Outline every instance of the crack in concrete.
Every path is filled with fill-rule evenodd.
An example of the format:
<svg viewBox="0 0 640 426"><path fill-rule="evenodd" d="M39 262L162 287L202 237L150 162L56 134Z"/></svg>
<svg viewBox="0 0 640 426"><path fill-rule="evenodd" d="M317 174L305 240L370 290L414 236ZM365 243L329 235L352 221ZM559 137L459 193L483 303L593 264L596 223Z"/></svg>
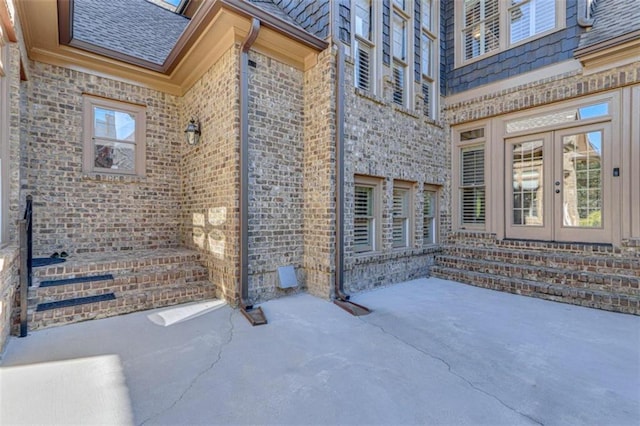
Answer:
<svg viewBox="0 0 640 426"><path fill-rule="evenodd" d="M392 337L398 341L425 355L442 363L447 367L449 373L459 378L469 385L473 389L494 399L506 408L524 417L541 426L545 424L530 415L529 415L520 411L506 403L496 395L493 394L479 387L462 375L454 371L449 363L441 357L434 355L425 350L414 345L402 339L398 336L388 331L382 326L367 321L360 317L357 318L363 322L377 328L386 334Z"/></svg>
<svg viewBox="0 0 640 426"><path fill-rule="evenodd" d="M233 316L236 311L232 309L228 318L229 324L228 337L226 341L222 343L219 349L215 360L206 368L197 374L191 381L187 387L171 405L159 412L150 416L140 423L139 426L143 426L148 422L164 414L173 408L184 399L186 395L200 378L209 372L220 362L224 348L230 344L233 339L234 331Z"/></svg>

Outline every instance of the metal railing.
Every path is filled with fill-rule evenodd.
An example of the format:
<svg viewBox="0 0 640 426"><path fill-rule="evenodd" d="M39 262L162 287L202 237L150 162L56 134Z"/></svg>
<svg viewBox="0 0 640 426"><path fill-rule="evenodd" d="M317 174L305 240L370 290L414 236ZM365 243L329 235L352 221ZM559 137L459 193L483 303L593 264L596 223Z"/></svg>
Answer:
<svg viewBox="0 0 640 426"><path fill-rule="evenodd" d="M20 337L27 336L28 329L27 320L28 288L32 283L32 215L33 209L32 196L28 195L26 199L26 206L23 219L18 220L18 226L20 250L20 333Z"/></svg>

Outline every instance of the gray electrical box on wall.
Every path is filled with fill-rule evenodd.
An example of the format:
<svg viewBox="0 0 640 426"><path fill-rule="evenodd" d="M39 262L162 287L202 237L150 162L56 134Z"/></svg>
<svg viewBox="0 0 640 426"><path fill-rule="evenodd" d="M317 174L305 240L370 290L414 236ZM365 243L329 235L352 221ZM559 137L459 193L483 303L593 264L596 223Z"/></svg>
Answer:
<svg viewBox="0 0 640 426"><path fill-rule="evenodd" d="M281 267L278 267L279 281L279 288L292 288L298 286L297 280L294 268L294 266L285 266Z"/></svg>

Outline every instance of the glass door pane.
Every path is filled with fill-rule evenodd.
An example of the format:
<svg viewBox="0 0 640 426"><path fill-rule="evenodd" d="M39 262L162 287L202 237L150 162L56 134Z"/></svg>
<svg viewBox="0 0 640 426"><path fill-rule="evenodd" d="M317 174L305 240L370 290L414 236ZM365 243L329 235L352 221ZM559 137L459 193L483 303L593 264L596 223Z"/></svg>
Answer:
<svg viewBox="0 0 640 426"><path fill-rule="evenodd" d="M562 215L562 226L567 227L592 228L602 228L603 188L602 148L603 136L602 129L563 136L562 141L563 156L562 165L562 192L563 196Z"/></svg>
<svg viewBox="0 0 640 426"><path fill-rule="evenodd" d="M506 238L545 240L551 240L553 229L553 190L552 186L553 178L552 133L541 133L508 139L505 149L506 164L505 169L505 234Z"/></svg>
<svg viewBox="0 0 640 426"><path fill-rule="evenodd" d="M544 226L544 175L543 171L544 153L544 139L527 141L511 145L512 153L512 224L518 226Z"/></svg>

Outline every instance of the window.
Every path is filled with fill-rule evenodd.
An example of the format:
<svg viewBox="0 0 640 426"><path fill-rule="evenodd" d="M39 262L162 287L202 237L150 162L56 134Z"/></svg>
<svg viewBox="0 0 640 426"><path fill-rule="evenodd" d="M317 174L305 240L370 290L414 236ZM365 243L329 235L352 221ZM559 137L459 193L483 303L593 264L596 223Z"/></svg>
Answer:
<svg viewBox="0 0 640 426"><path fill-rule="evenodd" d="M145 171L145 108L141 106L89 96L85 96L84 103L85 120L84 125L84 171L89 172L134 175L143 176Z"/></svg>
<svg viewBox="0 0 640 426"><path fill-rule="evenodd" d="M460 185L461 225L484 225L485 221L485 208L486 200L485 187L484 148L483 144L478 146L466 147L460 150Z"/></svg>
<svg viewBox="0 0 640 426"><path fill-rule="evenodd" d="M380 194L380 180L373 178L361 176L355 176L354 201L354 251L358 253L376 251L378 246L379 230L380 222L378 218L380 211L379 192Z"/></svg>
<svg viewBox="0 0 640 426"><path fill-rule="evenodd" d="M392 234L393 248L410 247L412 239L412 232L411 219L413 215L411 206L412 194L412 184L403 182L394 182L393 195L392 218Z"/></svg>
<svg viewBox="0 0 640 426"><path fill-rule="evenodd" d="M437 198L438 191L437 187L429 185L425 185L423 196L424 200L423 205L423 245L429 245L436 244L438 240Z"/></svg>
<svg viewBox="0 0 640 426"><path fill-rule="evenodd" d="M354 5L354 27L353 31L354 35L355 86L367 92L373 92L375 77L374 73L375 57L374 28L374 10L372 0L355 0Z"/></svg>
<svg viewBox="0 0 640 426"><path fill-rule="evenodd" d="M410 2L401 0L394 0L393 4L391 36L392 44L392 52L393 60L392 64L393 86L393 102L399 105L406 107L409 99L408 92L408 78L410 74L408 59L409 55L408 49L409 47L409 27L410 13L408 7Z"/></svg>
<svg viewBox="0 0 640 426"><path fill-rule="evenodd" d="M470 60L507 49L514 45L565 27L565 0L464 0L456 3L457 22L461 23L457 30L461 36L455 43L462 43L456 47L458 65Z"/></svg>
<svg viewBox="0 0 640 426"><path fill-rule="evenodd" d="M422 78L421 87L423 98L423 114L428 117L432 118L436 118L437 106L435 102L436 98L436 89L437 61L438 54L437 49L438 16L437 13L438 7L437 0L422 0L421 5L421 50L420 54L421 60L421 72Z"/></svg>

